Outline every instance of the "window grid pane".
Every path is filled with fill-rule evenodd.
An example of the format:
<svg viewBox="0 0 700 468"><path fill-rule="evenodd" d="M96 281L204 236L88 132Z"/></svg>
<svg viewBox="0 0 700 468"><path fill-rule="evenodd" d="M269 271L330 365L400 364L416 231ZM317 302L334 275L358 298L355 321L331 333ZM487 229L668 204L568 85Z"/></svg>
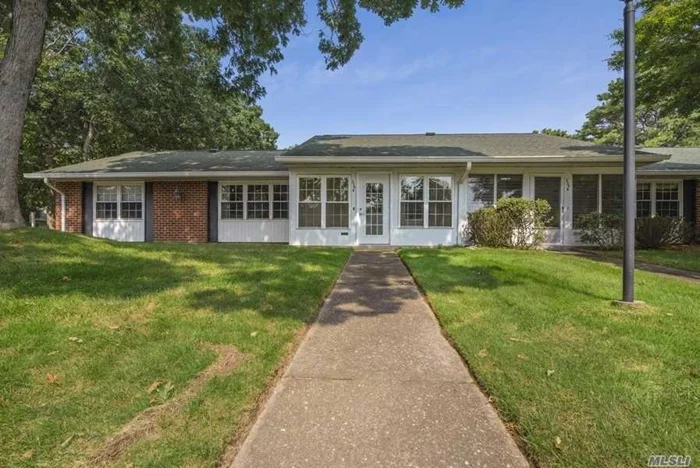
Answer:
<svg viewBox="0 0 700 468"><path fill-rule="evenodd" d="M303 228L306 227L310 227L321 228L321 202L315 203L299 203L299 227Z"/></svg>
<svg viewBox="0 0 700 468"><path fill-rule="evenodd" d="M616 214L621 215L623 212L623 202L624 192L623 175L602 175L602 185L601 189L602 193L602 213L607 214Z"/></svg>
<svg viewBox="0 0 700 468"><path fill-rule="evenodd" d="M97 191L96 202L117 202L117 186L107 186L97 185Z"/></svg>
<svg viewBox="0 0 700 468"><path fill-rule="evenodd" d="M221 185L221 219L244 219L243 185Z"/></svg>
<svg viewBox="0 0 700 468"><path fill-rule="evenodd" d="M121 202L121 219L142 219L142 202Z"/></svg>
<svg viewBox="0 0 700 468"><path fill-rule="evenodd" d="M680 215L679 202L679 187L677 183L656 183L656 216L671 217L677 217Z"/></svg>
<svg viewBox="0 0 700 468"><path fill-rule="evenodd" d="M326 200L329 202L348 202L348 179L344 177L328 177L326 180Z"/></svg>
<svg viewBox="0 0 700 468"><path fill-rule="evenodd" d="M321 178L317 177L301 177L299 180L299 201L298 205L299 219L298 223L300 228L320 228L322 225L321 184Z"/></svg>
<svg viewBox="0 0 700 468"><path fill-rule="evenodd" d="M247 186L247 219L269 219L269 185L265 184L252 184Z"/></svg>
<svg viewBox="0 0 700 468"><path fill-rule="evenodd" d="M117 202L101 202L97 201L96 204L96 219L117 219Z"/></svg>
<svg viewBox="0 0 700 468"><path fill-rule="evenodd" d="M304 177L299 179L299 202L321 202L321 179L316 177Z"/></svg>
<svg viewBox="0 0 700 468"><path fill-rule="evenodd" d="M121 202L142 202L142 187L139 185L123 185L121 188Z"/></svg>
<svg viewBox="0 0 700 468"><path fill-rule="evenodd" d="M423 177L418 177L413 176L409 177L402 177L401 182L401 201L418 201L423 202L424 197L423 190Z"/></svg>
<svg viewBox="0 0 700 468"><path fill-rule="evenodd" d="M288 219L288 185L284 184L285 185L273 185L273 219Z"/></svg>
<svg viewBox="0 0 700 468"><path fill-rule="evenodd" d="M452 202L429 202L429 212L428 217L429 227L452 227Z"/></svg>
<svg viewBox="0 0 700 468"><path fill-rule="evenodd" d="M451 182L451 177L429 177L429 201L451 201L452 197Z"/></svg>
<svg viewBox="0 0 700 468"><path fill-rule="evenodd" d="M651 196L651 183L637 183L637 208L636 215L638 218L649 217L651 216L652 197Z"/></svg>
<svg viewBox="0 0 700 468"><path fill-rule="evenodd" d="M326 228L348 228L349 224L349 204L345 203L327 202L326 207Z"/></svg>
<svg viewBox="0 0 700 468"><path fill-rule="evenodd" d="M417 202L415 201L401 201L400 225L403 227L424 227L424 201Z"/></svg>
<svg viewBox="0 0 700 468"><path fill-rule="evenodd" d="M428 227L452 227L452 179L449 177L429 177Z"/></svg>

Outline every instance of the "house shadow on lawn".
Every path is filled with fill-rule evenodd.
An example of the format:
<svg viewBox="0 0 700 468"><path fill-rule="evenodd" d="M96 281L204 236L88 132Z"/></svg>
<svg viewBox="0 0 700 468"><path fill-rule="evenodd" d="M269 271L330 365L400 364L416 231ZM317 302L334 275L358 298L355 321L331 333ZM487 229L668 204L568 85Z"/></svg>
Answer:
<svg viewBox="0 0 700 468"><path fill-rule="evenodd" d="M174 263L166 258L160 258L150 252L136 249L127 245L95 240L75 235L54 235L57 241L8 244L0 257L0 291L4 290L15 296L33 298L43 296L81 295L91 297L116 298L132 298L176 287L197 273L193 267Z"/></svg>

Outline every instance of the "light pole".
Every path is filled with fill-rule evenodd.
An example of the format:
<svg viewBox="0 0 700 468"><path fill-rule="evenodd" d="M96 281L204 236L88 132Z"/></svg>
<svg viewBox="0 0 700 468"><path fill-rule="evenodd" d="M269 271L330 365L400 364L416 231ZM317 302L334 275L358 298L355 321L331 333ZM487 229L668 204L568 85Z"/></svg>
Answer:
<svg viewBox="0 0 700 468"><path fill-rule="evenodd" d="M623 270L623 303L634 303L635 236L636 196L635 140L636 130L636 94L635 59L635 9L634 0L625 0L624 15L624 234L623 243L624 247Z"/></svg>

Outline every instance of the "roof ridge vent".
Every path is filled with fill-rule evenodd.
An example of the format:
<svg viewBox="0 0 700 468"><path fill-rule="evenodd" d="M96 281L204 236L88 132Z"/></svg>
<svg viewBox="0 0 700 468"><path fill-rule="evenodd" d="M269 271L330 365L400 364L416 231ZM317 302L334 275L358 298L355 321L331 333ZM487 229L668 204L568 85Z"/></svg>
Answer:
<svg viewBox="0 0 700 468"><path fill-rule="evenodd" d="M425 136L432 137L430 136L434 136L437 134L434 132L427 132L426 131Z"/></svg>

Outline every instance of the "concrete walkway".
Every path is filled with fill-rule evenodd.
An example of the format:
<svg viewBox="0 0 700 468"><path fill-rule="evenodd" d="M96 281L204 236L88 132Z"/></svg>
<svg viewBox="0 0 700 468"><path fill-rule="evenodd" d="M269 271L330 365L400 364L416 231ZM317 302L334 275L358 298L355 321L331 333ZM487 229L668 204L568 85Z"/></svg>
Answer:
<svg viewBox="0 0 700 468"><path fill-rule="evenodd" d="M392 252L361 251L353 254L321 312L242 446L232 467L458 467L528 467L528 463L475 383L457 354L444 338L435 318L400 259Z"/></svg>

